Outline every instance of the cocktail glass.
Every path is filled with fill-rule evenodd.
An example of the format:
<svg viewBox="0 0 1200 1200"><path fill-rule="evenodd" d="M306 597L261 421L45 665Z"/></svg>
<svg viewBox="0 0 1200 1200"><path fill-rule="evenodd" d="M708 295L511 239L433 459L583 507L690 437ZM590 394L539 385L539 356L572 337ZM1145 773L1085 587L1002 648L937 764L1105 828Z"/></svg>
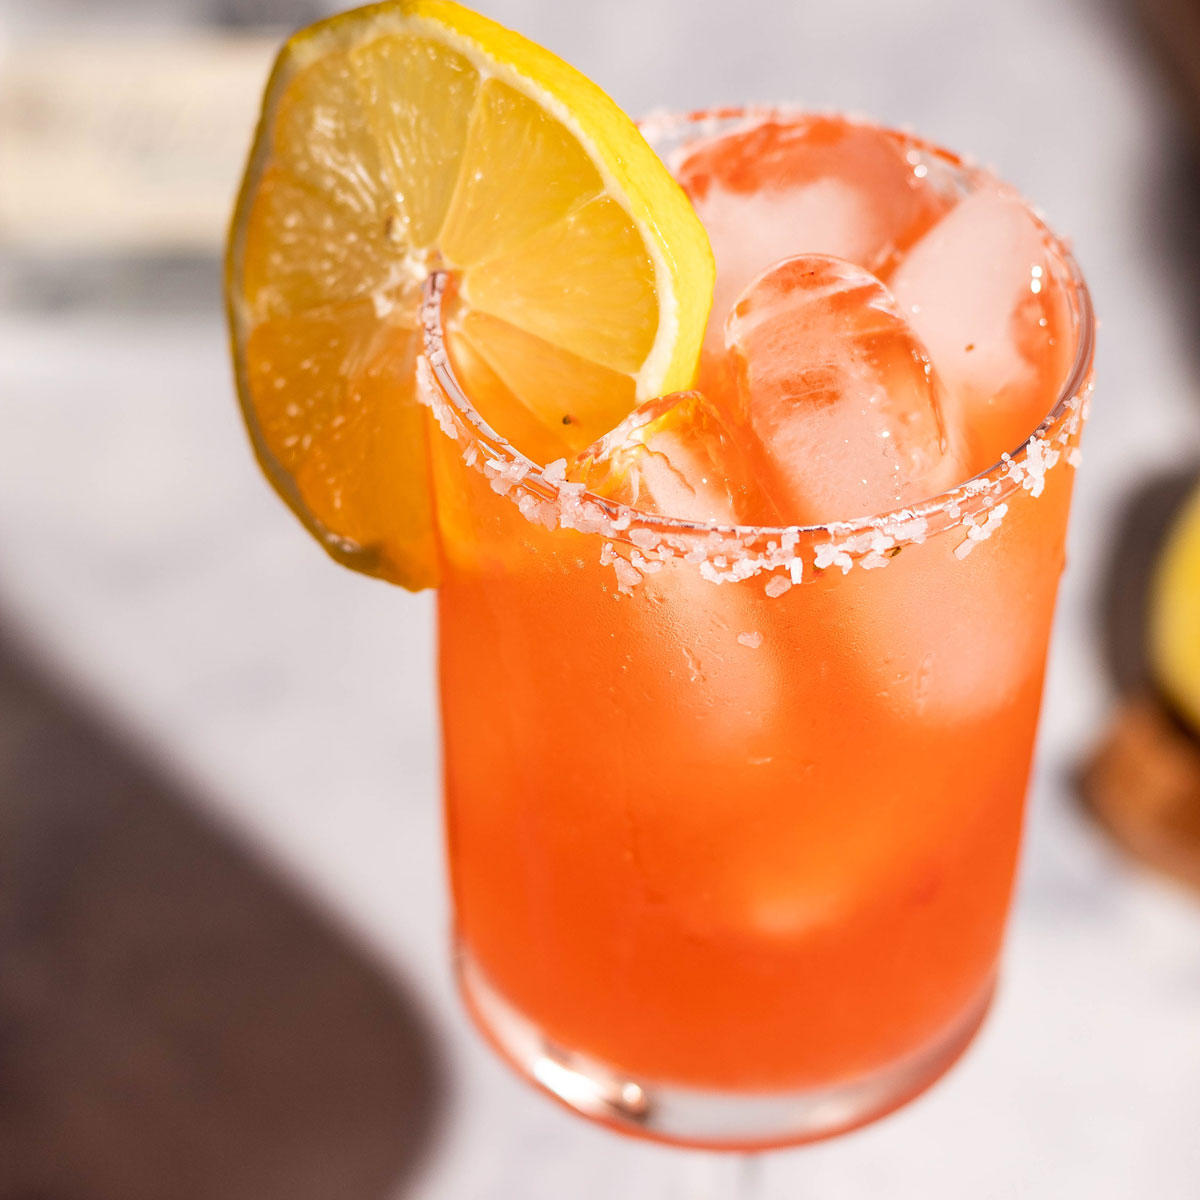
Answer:
<svg viewBox="0 0 1200 1200"><path fill-rule="evenodd" d="M462 994L481 1031L518 1071L579 1113L628 1133L706 1148L757 1149L833 1136L888 1113L926 1089L968 1046L992 999L1017 855L1074 473L1092 379L1093 319L1086 287L1071 257L1059 247L1068 270L1076 361L1056 403L1028 442L973 479L914 508L814 527L760 528L707 525L634 511L588 494L561 469L532 464L481 419L458 380L442 334L444 276L426 285L423 390L439 423L430 440L444 562L438 609L447 842L455 907L455 954ZM764 115L733 110L649 123L665 157L681 145ZM951 154L916 142L929 164L968 194L982 177Z"/></svg>

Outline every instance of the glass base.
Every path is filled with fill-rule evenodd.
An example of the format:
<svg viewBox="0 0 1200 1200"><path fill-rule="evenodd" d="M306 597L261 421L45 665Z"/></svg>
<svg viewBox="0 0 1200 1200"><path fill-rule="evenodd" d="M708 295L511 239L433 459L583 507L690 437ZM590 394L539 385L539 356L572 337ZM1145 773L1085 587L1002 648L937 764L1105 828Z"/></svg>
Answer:
<svg viewBox="0 0 1200 1200"><path fill-rule="evenodd" d="M830 1087L792 1092L736 1093L689 1088L632 1077L588 1056L554 1044L526 1017L514 1008L492 987L465 948L456 952L456 974L465 1005L488 1040L517 1071L577 1113L623 1133L685 1146L742 1151L801 1144L841 1134L884 1116L916 1097L948 1070L968 1046L986 1015L994 989L993 982L934 1042L871 1075Z"/></svg>

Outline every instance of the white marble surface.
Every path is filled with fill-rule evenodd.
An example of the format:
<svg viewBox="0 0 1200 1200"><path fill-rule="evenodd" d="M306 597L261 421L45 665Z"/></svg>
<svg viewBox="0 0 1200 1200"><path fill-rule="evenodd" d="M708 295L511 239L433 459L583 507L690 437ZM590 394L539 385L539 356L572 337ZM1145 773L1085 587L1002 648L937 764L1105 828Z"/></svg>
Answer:
<svg viewBox="0 0 1200 1200"><path fill-rule="evenodd" d="M927 1097L888 1121L839 1142L769 1157L758 1181L762 1197L1055 1198L1194 1200L1200 1177L1200 905L1122 862L1076 810L1068 775L1097 736L1111 699L1099 652L1096 595L1112 522L1134 484L1200 450L1200 383L1194 351L1200 276L1171 237L1195 209L1178 161L1185 147L1128 18L1114 4L1025 0L984 7L951 0L845 0L837 4L616 0L603 4L494 0L480 7L550 45L606 85L629 110L781 97L866 112L971 151L1017 182L1075 242L1102 317L1098 394L1087 436L1033 792L1026 856L1002 992L991 1020L963 1064ZM433 1200L537 1200L733 1196L737 1185L707 1158L617 1139L568 1116L511 1078L476 1041L452 998L445 953L447 911L440 858L431 603L337 571L310 544L255 472L232 406L214 266L186 288L166 287L154 271L121 274L120 295L54 309L10 276L9 304L0 314L0 606L64 677L203 792L211 811L306 887L423 1001L443 1042L453 1095L439 1141L412 1193Z"/></svg>

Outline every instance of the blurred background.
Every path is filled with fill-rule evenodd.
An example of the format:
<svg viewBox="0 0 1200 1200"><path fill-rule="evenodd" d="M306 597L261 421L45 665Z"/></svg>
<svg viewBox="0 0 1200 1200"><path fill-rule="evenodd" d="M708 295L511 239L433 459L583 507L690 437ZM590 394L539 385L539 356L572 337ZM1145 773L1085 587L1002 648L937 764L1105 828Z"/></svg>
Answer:
<svg viewBox="0 0 1200 1200"><path fill-rule="evenodd" d="M715 1197L724 1183L707 1158L617 1139L561 1112L506 1073L469 1029L451 990L440 836L431 602L332 568L256 473L232 396L219 291L220 242L272 49L284 31L330 10L309 0L0 0L0 1200L530 1200ZM924 1099L881 1124L834 1143L768 1157L758 1182L765 1197L1194 1199L1200 1191L1200 912L1196 893L1137 862L1092 817L1079 795L1125 696L1145 688L1141 643L1146 577L1162 527L1200 461L1200 5L1165 0L1010 0L1003 4L876 0L479 0L477 7L571 60L631 111L775 99L850 110L908 126L997 167L1072 237L1101 317L1097 394L1085 443L1031 801L1031 819L1005 977L994 1014L962 1065Z"/></svg>

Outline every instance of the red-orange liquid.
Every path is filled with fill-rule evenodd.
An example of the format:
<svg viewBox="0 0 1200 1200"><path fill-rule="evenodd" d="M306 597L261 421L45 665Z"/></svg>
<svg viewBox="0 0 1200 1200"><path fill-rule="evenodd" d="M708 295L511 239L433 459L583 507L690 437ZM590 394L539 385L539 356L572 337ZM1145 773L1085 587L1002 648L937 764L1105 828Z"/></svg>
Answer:
<svg viewBox="0 0 1200 1200"><path fill-rule="evenodd" d="M1012 883L1074 469L1061 457L1038 496L1017 487L998 529L961 558L962 526L905 546L882 570L828 568L772 599L761 576L717 586L676 561L623 594L612 567L600 565L604 538L532 524L462 461L458 444L434 436L447 554L438 606L447 824L458 938L497 991L555 1041L648 1080L736 1090L806 1089L856 1079L920 1049L983 999L994 977Z"/></svg>

